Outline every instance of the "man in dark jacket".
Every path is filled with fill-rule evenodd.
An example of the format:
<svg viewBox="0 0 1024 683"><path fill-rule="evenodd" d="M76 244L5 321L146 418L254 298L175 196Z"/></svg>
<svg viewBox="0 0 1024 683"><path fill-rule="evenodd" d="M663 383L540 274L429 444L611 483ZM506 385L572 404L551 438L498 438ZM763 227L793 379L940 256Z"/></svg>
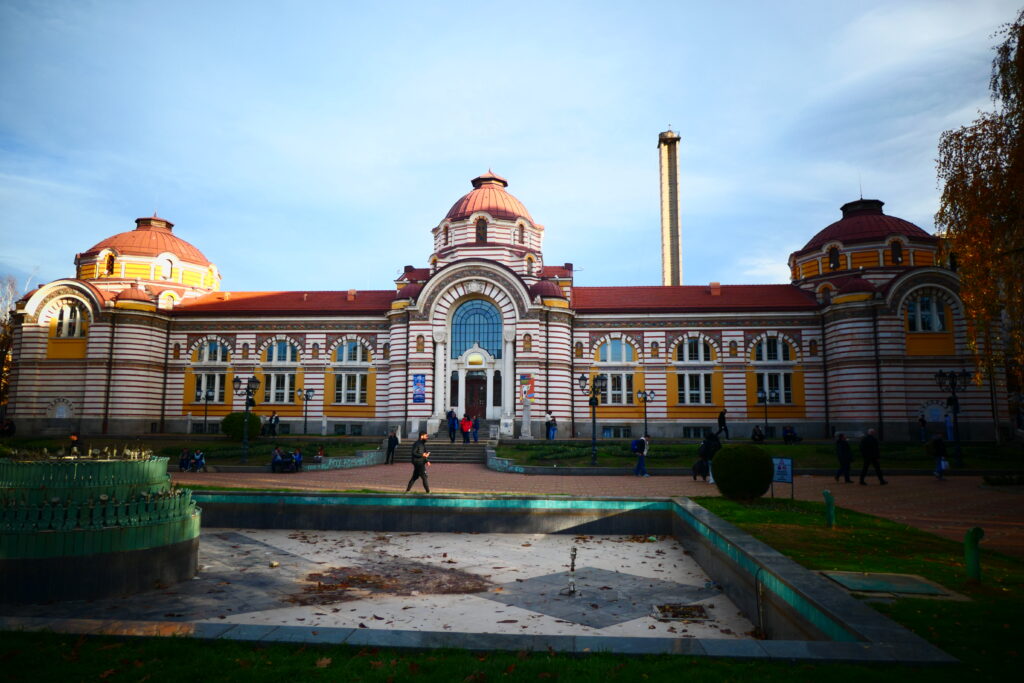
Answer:
<svg viewBox="0 0 1024 683"><path fill-rule="evenodd" d="M421 431L418 438L413 444L411 451L411 461L414 468L413 475L407 486L406 492L410 491L413 484L417 479L421 479L424 488L427 493L431 493L430 492L426 469L430 464L428 460L430 454L426 449L426 444L428 437L427 433Z"/></svg>
<svg viewBox="0 0 1024 683"><path fill-rule="evenodd" d="M395 430L392 430L389 434L387 441L386 464L394 464L394 459L395 451L399 443L399 439L397 438Z"/></svg>
<svg viewBox="0 0 1024 683"><path fill-rule="evenodd" d="M880 485L886 485L887 483L883 476L880 465L880 446L874 429L869 429L864 437L860 440L860 452L864 461L859 484L866 485L865 476L866 478L870 466L873 466L876 474L879 480Z"/></svg>

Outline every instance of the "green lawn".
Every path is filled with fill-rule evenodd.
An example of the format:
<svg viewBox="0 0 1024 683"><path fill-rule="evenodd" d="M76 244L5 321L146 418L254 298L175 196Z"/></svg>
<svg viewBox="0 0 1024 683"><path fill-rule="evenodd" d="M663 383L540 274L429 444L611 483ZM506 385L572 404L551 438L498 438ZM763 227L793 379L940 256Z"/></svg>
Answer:
<svg viewBox="0 0 1024 683"><path fill-rule="evenodd" d="M590 466L591 446L589 441L576 440L532 443L501 442L496 453L499 457L508 458L521 466ZM972 443L964 445L964 466L972 469L1024 471L1024 446L1017 444ZM774 457L792 458L797 468L833 468L837 466L834 445L828 442L808 442L792 445L770 442L762 446ZM648 469L668 467L690 467L697 458L698 443L688 442L660 443L654 439L647 461ZM933 461L925 455L923 446L915 443L884 443L882 454L882 467L932 469ZM598 440L598 465L605 467L633 467L636 458L629 450L630 441ZM854 442L855 462L860 462L857 447ZM728 443L749 443L737 440Z"/></svg>
<svg viewBox="0 0 1024 683"><path fill-rule="evenodd" d="M248 644L218 641L200 642L172 639L88 637L54 634L4 633L0 641L0 662L6 681L176 681L183 680L266 681L296 680L429 681L547 680L558 681L764 681L769 682L816 681L950 682L1011 680L1021 664L1021 645L1024 635L1024 561L983 552L983 583L974 585L965 579L961 545L890 521L842 509L838 510L838 527L829 531L823 524L823 506L819 503L761 500L749 506L711 497L698 499L701 504L767 542L809 568L913 573L923 575L969 598L966 602L906 598L875 607L963 661L963 665L935 667L737 661L705 658L593 655L584 657L547 653L477 653L449 650L420 652L367 648Z"/></svg>

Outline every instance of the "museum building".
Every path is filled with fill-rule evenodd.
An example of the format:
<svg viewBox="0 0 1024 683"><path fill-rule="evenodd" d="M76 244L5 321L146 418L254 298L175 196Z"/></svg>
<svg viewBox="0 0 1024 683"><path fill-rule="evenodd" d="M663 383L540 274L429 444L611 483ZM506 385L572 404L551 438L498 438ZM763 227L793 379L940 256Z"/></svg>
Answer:
<svg viewBox="0 0 1024 683"><path fill-rule="evenodd" d="M940 424L947 410L947 394L936 385L936 372L973 369L956 273L945 263L939 238L907 221L884 214L882 201L861 198L842 206L840 219L814 234L803 248L789 256L792 283L760 285L682 285L678 195L678 134L661 133L663 286L576 287L572 263L548 264L543 255L544 228L508 189L508 181L488 170L431 230L432 249L424 267L407 266L391 288L380 290L243 292L221 290L221 273L200 250L174 233L174 224L156 216L137 219L135 228L105 239L75 256L75 276L42 285L17 302L9 412L21 434L68 432L120 434L215 431L222 415L243 410L245 398L233 389L234 380L258 379L252 411L264 419L276 410L286 433L379 435L391 428L436 430L448 409L477 417L507 436L520 436L527 405L531 432L540 438L546 413L557 417L560 437L590 433L590 393L596 385L598 433L605 437L635 437L643 431L645 413L652 436L696 438L727 408L733 438L749 435L752 425L767 423L770 435L788 424L811 438L877 427L886 439L916 439L919 415ZM991 438L996 422L1008 422L1005 382L1000 375L966 387L959 395L962 437Z"/></svg>

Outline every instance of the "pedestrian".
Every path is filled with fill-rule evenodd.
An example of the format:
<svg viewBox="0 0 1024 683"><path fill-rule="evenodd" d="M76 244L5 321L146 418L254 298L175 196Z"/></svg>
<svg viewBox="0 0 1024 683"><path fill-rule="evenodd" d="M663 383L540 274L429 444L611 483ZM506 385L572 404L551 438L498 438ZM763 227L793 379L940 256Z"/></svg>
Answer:
<svg viewBox="0 0 1024 683"><path fill-rule="evenodd" d="M631 447L637 458L636 464L634 470L634 475L640 477L649 477L646 467L646 457L648 453L650 440L649 435L645 433L641 439L634 440Z"/></svg>
<svg viewBox="0 0 1024 683"><path fill-rule="evenodd" d="M726 440L730 438L727 423L726 421L727 409L723 408L718 415L717 421L718 425L718 431L716 432L716 436L721 433L724 432Z"/></svg>
<svg viewBox="0 0 1024 683"><path fill-rule="evenodd" d="M267 423L268 433L271 436L276 436L278 432L278 427L280 419L276 411L273 411Z"/></svg>
<svg viewBox="0 0 1024 683"><path fill-rule="evenodd" d="M474 416L472 420L472 437L473 443L478 443L478 437L480 425L479 416Z"/></svg>
<svg viewBox="0 0 1024 683"><path fill-rule="evenodd" d="M188 448L183 448L180 455L179 460L179 471L184 472L190 469L191 456L189 452Z"/></svg>
<svg viewBox="0 0 1024 683"><path fill-rule="evenodd" d="M200 448L196 448L192 457L191 470L198 473L199 471L208 472L205 460L205 455Z"/></svg>
<svg viewBox="0 0 1024 683"><path fill-rule="evenodd" d="M411 451L411 461L413 465L413 474L407 486L406 492L410 491L413 484L417 479L421 480L424 490L429 494L430 492L426 469L430 464L428 459L431 454L426 449L426 445L428 438L427 432L421 431L417 439L413 444Z"/></svg>
<svg viewBox="0 0 1024 683"><path fill-rule="evenodd" d="M722 447L717 435L708 430L704 439L698 448L698 459L695 463L692 469L693 480L696 481L697 477L701 476L706 483L711 475L711 462L714 456Z"/></svg>
<svg viewBox="0 0 1024 683"><path fill-rule="evenodd" d="M850 473L853 456L851 447L846 437L845 433L838 433L836 443L836 453L839 465L834 478L837 483L842 475L845 483L852 483Z"/></svg>
<svg viewBox="0 0 1024 683"><path fill-rule="evenodd" d="M888 482L884 479L880 465L880 447L879 442L876 436L876 432L873 428L867 430L866 434L861 440L859 445L861 457L864 461L859 483L862 485L867 485L865 479L868 473L869 467L873 466L876 474L879 480L880 485L886 485Z"/></svg>
<svg viewBox="0 0 1024 683"><path fill-rule="evenodd" d="M919 431L919 436L921 443L927 443L927 422L923 414L920 414L918 419Z"/></svg>
<svg viewBox="0 0 1024 683"><path fill-rule="evenodd" d="M557 419L553 416L551 416L549 424L548 433L548 440L555 440L557 436L557 428L558 430Z"/></svg>
<svg viewBox="0 0 1024 683"><path fill-rule="evenodd" d="M456 437L459 427L458 420L454 409L449 409L446 415L449 437L451 443L455 443Z"/></svg>
<svg viewBox="0 0 1024 683"><path fill-rule="evenodd" d="M759 425L754 425L752 430L751 437L752 441L756 443L763 443L765 439L765 436Z"/></svg>
<svg viewBox="0 0 1024 683"><path fill-rule="evenodd" d="M947 413L944 417L944 422L946 434L946 441L954 441L954 424L953 419L951 415Z"/></svg>
<svg viewBox="0 0 1024 683"><path fill-rule="evenodd" d="M292 457L294 471L298 472L302 470L303 457L301 451L301 447L296 447L295 451L293 452Z"/></svg>
<svg viewBox="0 0 1024 683"><path fill-rule="evenodd" d="M552 440L551 432L553 417L549 411L545 415L545 436L546 440Z"/></svg>
<svg viewBox="0 0 1024 683"><path fill-rule="evenodd" d="M941 481L945 479L944 474L945 470L948 469L948 461L946 458L946 452L945 443L941 435L935 434L925 447L926 453L933 459L934 469L933 473L936 478Z"/></svg>
<svg viewBox="0 0 1024 683"><path fill-rule="evenodd" d="M395 430L391 430L388 437L385 463L389 465L394 464L394 459L395 451L399 443L399 439L397 438Z"/></svg>
<svg viewBox="0 0 1024 683"><path fill-rule="evenodd" d="M464 414L459 426L463 437L463 444L470 444L470 433L472 429L472 423L467 414Z"/></svg>

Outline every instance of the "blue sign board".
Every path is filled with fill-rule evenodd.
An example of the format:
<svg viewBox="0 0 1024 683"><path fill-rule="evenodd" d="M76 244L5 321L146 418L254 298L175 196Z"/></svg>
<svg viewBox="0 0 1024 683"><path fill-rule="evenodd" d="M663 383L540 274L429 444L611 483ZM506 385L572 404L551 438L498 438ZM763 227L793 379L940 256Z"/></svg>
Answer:
<svg viewBox="0 0 1024 683"><path fill-rule="evenodd" d="M791 458L773 458L773 482L793 484L793 467Z"/></svg>
<svg viewBox="0 0 1024 683"><path fill-rule="evenodd" d="M425 374L413 374L412 379L413 403L425 403L426 395L426 387Z"/></svg>

